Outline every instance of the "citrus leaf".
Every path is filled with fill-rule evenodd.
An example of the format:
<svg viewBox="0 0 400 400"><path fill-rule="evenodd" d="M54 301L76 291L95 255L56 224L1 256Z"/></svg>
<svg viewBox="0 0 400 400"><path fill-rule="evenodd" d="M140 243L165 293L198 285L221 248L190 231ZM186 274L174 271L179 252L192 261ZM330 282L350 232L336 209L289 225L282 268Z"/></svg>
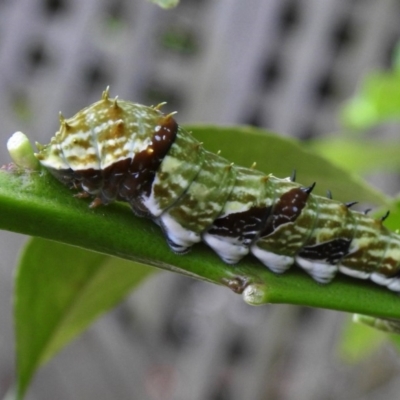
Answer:
<svg viewBox="0 0 400 400"><path fill-rule="evenodd" d="M390 172L400 170L400 143L395 142L372 140L368 140L364 138L358 140L353 138L336 137L338 138L326 138L314 140L308 144L310 148L331 162L350 172L364 173L368 172L385 171Z"/></svg>
<svg viewBox="0 0 400 400"><path fill-rule="evenodd" d="M22 397L35 371L81 332L97 317L117 304L136 286L154 270L143 265L60 243L50 242L44 239L34 238L28 242L23 251L17 271L15 289L15 317L18 389L19 399Z"/></svg>

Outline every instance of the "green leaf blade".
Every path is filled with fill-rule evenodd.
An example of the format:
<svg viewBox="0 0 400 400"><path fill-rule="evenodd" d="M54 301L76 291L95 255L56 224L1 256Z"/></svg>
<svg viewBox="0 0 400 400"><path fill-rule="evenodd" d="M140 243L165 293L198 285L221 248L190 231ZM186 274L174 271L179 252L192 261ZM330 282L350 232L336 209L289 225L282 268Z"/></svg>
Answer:
<svg viewBox="0 0 400 400"><path fill-rule="evenodd" d="M333 163L350 172L362 173L379 171L390 172L397 172L400 168L400 144L396 142L376 140L370 140L366 138L351 138L341 136L333 138L325 138L314 140L309 144L311 148Z"/></svg>
<svg viewBox="0 0 400 400"><path fill-rule="evenodd" d="M21 399L36 369L43 364L87 327L94 319L120 302L125 295L153 271L148 267L70 246L41 239L33 239L27 245L22 255L16 277L15 300L15 321L17 346L18 392Z"/></svg>
<svg viewBox="0 0 400 400"><path fill-rule="evenodd" d="M367 129L373 126L390 120L399 121L400 117L400 74L399 70L395 70L388 72L373 72L364 77L362 84L356 96L345 103L340 113L341 121L345 127L358 130L363 129Z"/></svg>

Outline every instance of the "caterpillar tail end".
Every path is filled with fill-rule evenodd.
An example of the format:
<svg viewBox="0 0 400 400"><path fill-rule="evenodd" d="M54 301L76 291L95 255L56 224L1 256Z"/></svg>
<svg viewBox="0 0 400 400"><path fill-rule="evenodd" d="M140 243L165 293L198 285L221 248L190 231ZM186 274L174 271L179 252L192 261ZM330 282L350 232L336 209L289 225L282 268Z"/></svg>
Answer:
<svg viewBox="0 0 400 400"><path fill-rule="evenodd" d="M363 324L388 333L393 333L400 334L400 320L394 319L377 318L370 316L358 314L353 314L353 322Z"/></svg>

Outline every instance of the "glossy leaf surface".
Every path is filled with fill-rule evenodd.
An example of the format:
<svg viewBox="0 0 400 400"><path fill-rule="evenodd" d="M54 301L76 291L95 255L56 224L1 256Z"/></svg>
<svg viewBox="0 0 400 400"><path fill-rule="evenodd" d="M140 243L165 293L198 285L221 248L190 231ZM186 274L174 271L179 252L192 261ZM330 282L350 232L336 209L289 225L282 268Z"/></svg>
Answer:
<svg viewBox="0 0 400 400"><path fill-rule="evenodd" d="M18 383L18 394L23 394L36 369L54 356L58 351L86 328L97 317L117 304L136 286L154 270L147 266L79 248L34 237L26 246L22 254L16 275L15 296L15 319Z"/></svg>

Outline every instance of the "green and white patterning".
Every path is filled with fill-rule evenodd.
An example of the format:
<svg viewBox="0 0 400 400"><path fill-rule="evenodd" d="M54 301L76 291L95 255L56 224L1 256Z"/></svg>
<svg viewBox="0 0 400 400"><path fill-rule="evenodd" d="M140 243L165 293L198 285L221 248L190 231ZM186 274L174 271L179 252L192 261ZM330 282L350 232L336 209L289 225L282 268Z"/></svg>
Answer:
<svg viewBox="0 0 400 400"><path fill-rule="evenodd" d="M349 209L351 205L311 194L314 186L304 187L288 178L280 179L255 170L234 165L220 156L206 151L196 139L178 125L171 114L165 115L159 110L161 106L149 107L122 100L110 99L107 88L101 100L79 112L71 120L60 117L61 127L47 146L38 145L38 159L56 178L73 189L79 189L82 197L93 196L92 207L118 200L128 202L136 214L153 219L162 229L172 250L179 253L187 252L193 244L203 240L227 263L235 264L250 252L275 273L283 273L293 265L298 265L320 283L329 283L338 272L360 279L369 279L396 292L400 292L400 236L383 227L383 219L377 220Z"/></svg>

